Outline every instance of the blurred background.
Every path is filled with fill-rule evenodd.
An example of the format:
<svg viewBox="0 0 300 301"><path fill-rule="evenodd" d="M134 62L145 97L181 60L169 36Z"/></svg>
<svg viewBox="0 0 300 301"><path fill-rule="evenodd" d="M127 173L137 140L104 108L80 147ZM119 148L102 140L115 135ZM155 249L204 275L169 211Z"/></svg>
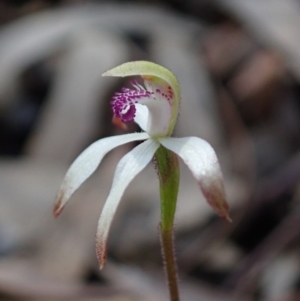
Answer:
<svg viewBox="0 0 300 301"><path fill-rule="evenodd" d="M223 170L233 223L229 223L215 215L206 203L189 171L183 165L176 218L176 247L182 300L231 301L300 301L300 152L300 0L243 1L239 0L173 0L131 1L35 0L29 1L7 0L0 3L0 300L152 301L168 300L158 239L159 207L158 182L152 165L145 169L127 189L114 221L108 245L108 264L99 272L94 247L94 239L98 218L109 191L115 167L118 161L133 145L119 147L107 156L97 171L76 193L61 216L56 221L52 216L52 208L56 192L69 165L84 148L97 139L123 133L111 124L112 114L108 103L115 91L128 84L128 80L100 77L103 72L126 61L137 60L150 60L170 68L178 76L182 91L182 101L175 136L198 136L210 142L216 150ZM132 123L127 131L138 130Z"/></svg>

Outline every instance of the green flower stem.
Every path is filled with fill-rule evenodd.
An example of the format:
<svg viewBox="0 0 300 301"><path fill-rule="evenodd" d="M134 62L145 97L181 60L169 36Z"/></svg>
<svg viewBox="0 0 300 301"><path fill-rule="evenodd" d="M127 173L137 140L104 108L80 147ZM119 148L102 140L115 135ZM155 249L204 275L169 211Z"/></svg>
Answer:
<svg viewBox="0 0 300 301"><path fill-rule="evenodd" d="M179 163L177 155L162 146L160 146L155 155L160 185L161 211L161 216L160 231L162 252L168 284L171 301L179 301L177 270L177 266L175 257L173 239L173 226L177 200L178 191L180 174L179 169Z"/></svg>

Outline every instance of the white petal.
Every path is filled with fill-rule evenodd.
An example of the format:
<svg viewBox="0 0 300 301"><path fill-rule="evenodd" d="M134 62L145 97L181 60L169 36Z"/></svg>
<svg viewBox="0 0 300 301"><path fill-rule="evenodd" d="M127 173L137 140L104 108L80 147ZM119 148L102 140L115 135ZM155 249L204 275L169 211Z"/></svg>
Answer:
<svg viewBox="0 0 300 301"><path fill-rule="evenodd" d="M189 168L196 179L202 191L208 202L219 215L230 220L228 213L228 205L226 201L223 179L222 173L218 161L217 157L212 147L205 140L195 137L187 137L185 138L158 138L159 142L165 147L179 155Z"/></svg>
<svg viewBox="0 0 300 301"><path fill-rule="evenodd" d="M138 104L135 104L136 111L134 120L140 127L143 131L147 131L147 127L149 116L149 111L147 107L141 104L137 103Z"/></svg>
<svg viewBox="0 0 300 301"><path fill-rule="evenodd" d="M54 216L58 216L67 202L71 196L78 188L96 169L105 155L112 149L121 145L133 141L149 139L149 135L146 133L132 133L128 134L104 138L97 141L92 144L80 154L77 158L72 164L67 172L59 190L57 196L54 207Z"/></svg>
<svg viewBox="0 0 300 301"><path fill-rule="evenodd" d="M171 109L170 104L165 100L148 98L150 99L144 99L135 105L136 111L134 121L139 125L141 129L148 133L151 136L165 136L168 130L170 120L171 116Z"/></svg>
<svg viewBox="0 0 300 301"><path fill-rule="evenodd" d="M149 114L147 122L146 131L147 132L148 132L150 136L166 136L169 127L170 121L172 114L172 107L171 107L169 102L158 95L157 99L149 99L140 101L140 104L144 105L148 108Z"/></svg>
<svg viewBox="0 0 300 301"><path fill-rule="evenodd" d="M113 181L111 190L102 211L98 225L96 239L96 248L98 260L99 260L100 268L102 268L105 262L106 256L106 246L108 233L114 215L121 198L126 188L136 175L142 171L151 160L159 146L157 141L151 139L144 142L136 147L122 158L118 164Z"/></svg>

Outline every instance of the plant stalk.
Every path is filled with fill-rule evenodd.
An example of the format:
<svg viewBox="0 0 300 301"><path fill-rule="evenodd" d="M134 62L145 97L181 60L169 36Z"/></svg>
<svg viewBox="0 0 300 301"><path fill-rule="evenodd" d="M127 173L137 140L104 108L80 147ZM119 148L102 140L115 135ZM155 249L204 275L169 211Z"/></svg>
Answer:
<svg viewBox="0 0 300 301"><path fill-rule="evenodd" d="M164 262L166 276L167 278L170 297L170 301L179 301L178 279L177 272L177 267L175 254L174 249L173 230L167 231L163 231L160 229L162 253L163 258Z"/></svg>
<svg viewBox="0 0 300 301"><path fill-rule="evenodd" d="M162 253L168 285L170 297L170 301L179 301L178 279L177 272L177 267L174 249L173 228L174 218L176 207L180 175L179 170L179 164L177 155L161 146L157 151L155 156L160 185L161 213L160 233Z"/></svg>

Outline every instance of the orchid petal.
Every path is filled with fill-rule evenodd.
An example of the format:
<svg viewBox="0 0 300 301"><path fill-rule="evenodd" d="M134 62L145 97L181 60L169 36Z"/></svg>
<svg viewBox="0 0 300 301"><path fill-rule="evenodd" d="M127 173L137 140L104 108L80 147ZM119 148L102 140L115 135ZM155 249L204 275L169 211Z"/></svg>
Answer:
<svg viewBox="0 0 300 301"><path fill-rule="evenodd" d="M106 247L108 234L112 220L122 196L125 190L134 177L144 169L148 164L150 162L159 146L157 141L150 139L135 147L132 151L128 153L121 159L116 168L111 190L103 208L98 224L96 239L96 251L100 266L100 270L104 266L106 258Z"/></svg>
<svg viewBox="0 0 300 301"><path fill-rule="evenodd" d="M223 178L216 154L210 144L204 140L197 137L187 137L185 138L158 138L159 142L165 147L180 156L185 163L189 168L196 179L202 191L208 202L217 213L228 220L230 220L228 211L229 209L226 199Z"/></svg>
<svg viewBox="0 0 300 301"><path fill-rule="evenodd" d="M147 131L147 127L149 115L149 111L147 107L143 105L139 104L137 104L135 105L136 109L136 112L134 120L139 126L143 131Z"/></svg>
<svg viewBox="0 0 300 301"><path fill-rule="evenodd" d="M80 154L70 167L65 176L57 195L54 207L54 216L57 217L60 213L66 204L69 199L72 195L79 187L96 169L105 155L114 148L126 143L133 141L149 139L149 135L146 133L132 133L130 134L122 135L104 138L97 141L92 144Z"/></svg>
<svg viewBox="0 0 300 301"><path fill-rule="evenodd" d="M168 130L165 136L169 136L172 134L177 118L180 99L180 91L179 84L176 78L171 71L161 66L151 62L145 61L137 61L133 62L128 62L114 68L104 73L103 76L115 76L122 77L140 75L145 81L146 86L159 88L159 90L163 90L166 94L166 96L170 97L171 113Z"/></svg>
<svg viewBox="0 0 300 301"><path fill-rule="evenodd" d="M172 114L169 102L165 100L161 101L158 100L154 101L150 99L139 102L146 107L148 110L148 117L147 121L146 130L145 131L150 134L149 135L153 137L158 136L166 136L168 132L171 115Z"/></svg>

